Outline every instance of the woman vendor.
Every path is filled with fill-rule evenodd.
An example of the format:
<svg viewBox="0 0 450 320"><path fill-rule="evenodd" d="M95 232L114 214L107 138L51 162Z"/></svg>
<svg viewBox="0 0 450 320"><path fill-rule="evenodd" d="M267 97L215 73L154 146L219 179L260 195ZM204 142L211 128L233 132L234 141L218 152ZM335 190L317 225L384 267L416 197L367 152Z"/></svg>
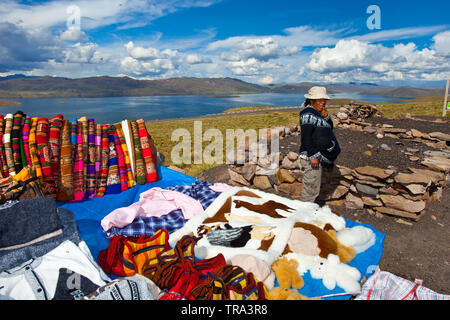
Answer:
<svg viewBox="0 0 450 320"><path fill-rule="evenodd" d="M305 96L306 99L300 112L301 137L300 156L300 162L303 174L302 181L302 192L301 197L302 201L315 202L320 192L321 182L321 177L323 169L328 170L332 169L335 161L341 150L333 131L333 123L326 108L326 102L330 99L326 92L326 88L316 86L311 88Z"/></svg>

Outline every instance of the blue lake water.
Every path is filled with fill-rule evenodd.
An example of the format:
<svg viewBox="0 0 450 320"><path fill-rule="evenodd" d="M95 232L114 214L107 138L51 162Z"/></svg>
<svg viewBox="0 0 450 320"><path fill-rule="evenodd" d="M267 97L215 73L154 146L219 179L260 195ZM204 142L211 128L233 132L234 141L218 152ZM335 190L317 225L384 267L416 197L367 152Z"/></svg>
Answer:
<svg viewBox="0 0 450 320"><path fill-rule="evenodd" d="M19 109L28 115L33 116L50 118L61 113L65 119L78 118L84 116L95 119L97 123L114 123L126 119L137 119L142 118L147 121L177 118L187 118L220 113L231 108L251 106L267 106L298 107L304 102L303 94L262 93L264 94L246 94L219 98L210 95L158 96L136 97L75 98L27 99L10 99L22 103L22 106L8 107L0 107L1 114L14 113ZM373 103L394 100L390 98L368 95L361 95L357 93L340 93L329 96L333 98L346 98L365 101ZM59 103L66 100L70 103Z"/></svg>

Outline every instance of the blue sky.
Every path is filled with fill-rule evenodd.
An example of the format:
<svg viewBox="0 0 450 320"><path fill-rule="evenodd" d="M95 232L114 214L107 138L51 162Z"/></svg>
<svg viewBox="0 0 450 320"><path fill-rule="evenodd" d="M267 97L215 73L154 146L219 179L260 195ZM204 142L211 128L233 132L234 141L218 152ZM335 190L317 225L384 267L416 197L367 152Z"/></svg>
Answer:
<svg viewBox="0 0 450 320"><path fill-rule="evenodd" d="M76 77L105 75L152 79L188 76L197 77L232 77L259 84L290 83L305 81L328 82L370 82L386 84L424 85L439 84L450 75L450 2L433 0L425 1L381 1L221 0L96 0L65 0L27 1L5 0L0 3L0 76L14 73ZM369 29L367 23L373 12L366 13L371 4L379 7L380 29Z"/></svg>

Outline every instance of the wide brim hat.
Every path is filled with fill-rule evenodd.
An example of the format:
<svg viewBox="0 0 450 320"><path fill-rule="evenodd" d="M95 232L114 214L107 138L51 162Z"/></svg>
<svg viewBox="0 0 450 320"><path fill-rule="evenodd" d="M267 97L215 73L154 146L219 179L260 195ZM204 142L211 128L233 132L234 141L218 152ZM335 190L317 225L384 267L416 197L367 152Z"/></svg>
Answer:
<svg viewBox="0 0 450 320"><path fill-rule="evenodd" d="M316 86L311 88L310 88L307 94L304 95L305 98L310 99L316 100L319 99L325 99L330 100L330 98L327 94L326 89L325 87L320 87Z"/></svg>

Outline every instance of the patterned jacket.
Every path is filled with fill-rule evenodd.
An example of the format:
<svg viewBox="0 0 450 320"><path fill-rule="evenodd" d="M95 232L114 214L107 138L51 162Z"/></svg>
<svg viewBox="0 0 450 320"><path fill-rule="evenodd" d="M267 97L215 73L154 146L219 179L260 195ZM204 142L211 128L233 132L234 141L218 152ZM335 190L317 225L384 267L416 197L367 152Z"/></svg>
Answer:
<svg viewBox="0 0 450 320"><path fill-rule="evenodd" d="M333 123L329 116L325 118L315 109L309 105L300 110L301 139L300 154L303 158L310 160L317 158L323 163L331 164L335 161L341 150L333 131Z"/></svg>

